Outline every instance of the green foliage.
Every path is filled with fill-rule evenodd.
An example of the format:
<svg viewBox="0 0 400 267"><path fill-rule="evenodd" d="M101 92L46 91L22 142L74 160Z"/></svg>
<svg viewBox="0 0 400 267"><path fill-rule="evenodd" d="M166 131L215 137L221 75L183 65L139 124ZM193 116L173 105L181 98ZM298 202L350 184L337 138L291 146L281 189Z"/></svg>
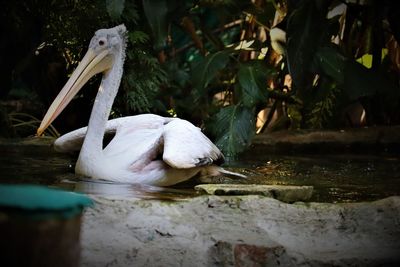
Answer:
<svg viewBox="0 0 400 267"><path fill-rule="evenodd" d="M254 62L249 62L239 65L239 69L237 74L237 78L242 92L241 98L243 102L244 106L252 108L256 106L260 102L265 101L268 97L268 92L266 89L266 84L267 78L272 76L272 73L270 69L266 68L266 66L257 61L252 61Z"/></svg>
<svg viewBox="0 0 400 267"><path fill-rule="evenodd" d="M134 31L132 32L128 32L128 35L129 41L132 45L139 44L146 44L149 40L149 35L142 31Z"/></svg>
<svg viewBox="0 0 400 267"><path fill-rule="evenodd" d="M332 47L323 47L319 49L315 55L315 59L320 70L335 81L335 83L347 96L350 101L354 101L361 98L372 97L383 92L388 96L396 99L399 97L398 92L398 88L385 77L381 72L370 69L355 61L356 60L349 59L342 55L338 49L331 46Z"/></svg>
<svg viewBox="0 0 400 267"><path fill-rule="evenodd" d="M287 118L289 122L289 128L292 129L300 129L302 125L303 117L302 110L302 106L298 103L301 103L301 101L296 98L297 102L288 105L287 110Z"/></svg>
<svg viewBox="0 0 400 267"><path fill-rule="evenodd" d="M218 137L216 141L216 145L226 152L226 157L233 157L246 148L250 144L255 131L255 124L254 111L241 105L232 105L221 108L212 122L212 130Z"/></svg>
<svg viewBox="0 0 400 267"><path fill-rule="evenodd" d="M292 76L294 88L299 99L304 104L299 109L303 122L301 124L319 128L327 125L334 126L327 121L336 121L333 117L339 113L334 110L356 101L367 102L373 101L375 106L382 107L380 111L386 114L379 117L387 117L394 108L383 107L382 99L388 99L388 94L393 97L391 102L398 106L399 94L399 86L389 81L387 70L373 68L380 65L380 51L375 38L384 38L370 35L373 21L363 21L366 26L363 47L359 43L356 52L361 50L370 51L374 49L379 52L373 61L373 67L369 69L355 61L353 57L348 55L350 49L344 49L346 44L339 46L331 42L332 36L339 34L338 17L333 17L329 21L326 17L328 10L325 2L316 0L304 0L299 2L292 12L288 14L287 34L288 38L287 47L287 59L289 72ZM372 18L373 11L366 6L361 11L360 17ZM355 25L344 25L348 27L353 27L351 31L344 32L352 34L353 29L360 23L357 19L351 21ZM314 83L317 76L325 80L330 78L330 83ZM346 36L349 44L353 44L352 36ZM367 110L367 118L374 116L371 111ZM378 10L384 8L381 6L374 6ZM320 93L321 89L325 93ZM337 98L338 94L342 97Z"/></svg>
<svg viewBox="0 0 400 267"><path fill-rule="evenodd" d="M374 1L371 5L354 4L347 6L349 12L327 19L327 13L343 1L302 0L298 1L268 1L232 0L226 1L136 0L132 1L116 0L56 1L8 1L4 8L5 27L27 34L23 40L35 40L34 45L24 48L31 53L43 42L42 49L50 47L54 48L64 68L65 77L75 68L95 30L123 23L127 26L129 43L121 88L113 108L113 116L122 116L146 112L176 115L187 119L202 127L215 138L218 146L230 157L242 151L249 145L254 134L257 112L266 107L270 108L266 124L271 128L305 128L344 127L338 115L343 113L347 105L357 101L365 106L368 118L376 118L368 124L400 123L399 108L399 78L393 63L388 56L382 62L380 56L384 40L391 31L382 31L379 21L388 24L398 41L398 25L392 3ZM287 33L286 55L280 62L269 43L268 33L278 13L283 19ZM24 56L11 69L15 80L23 80L22 69L33 56ZM372 69L367 68L354 60L366 53L372 54ZM268 125L275 111L281 116L275 126ZM91 101L94 90L86 90L80 96ZM54 63L54 58L48 56L40 66L47 66ZM283 84L287 73L291 75L292 85ZM31 29L32 21L40 21L38 29ZM12 37L4 41L11 47ZM333 37L339 38L338 44L332 43ZM95 87L97 83L93 82L89 87Z"/></svg>
<svg viewBox="0 0 400 267"><path fill-rule="evenodd" d="M125 4L125 0L106 0L106 3L107 11L110 17L114 20L118 20L121 16L124 9Z"/></svg>
<svg viewBox="0 0 400 267"><path fill-rule="evenodd" d="M218 51L218 52L207 55L204 59L197 63L192 72L193 84L199 91L203 92L209 84L217 75L227 64L229 60L229 53L226 51Z"/></svg>
<svg viewBox="0 0 400 267"><path fill-rule="evenodd" d="M315 50L319 44L322 32L321 24L325 22L324 14L327 14L322 10L318 10L316 1L312 0L303 0L297 9L287 16L289 16L287 24L287 59L289 72L292 77L294 89L298 89L302 90L306 87L307 79L310 75L309 74L310 66L312 62Z"/></svg>
<svg viewBox="0 0 400 267"><path fill-rule="evenodd" d="M314 59L316 60L315 64L318 65L322 72L329 76L337 82L341 84L344 83L345 70L345 66L346 58L336 51L338 50L331 47L321 47L315 54Z"/></svg>
<svg viewBox="0 0 400 267"><path fill-rule="evenodd" d="M124 94L121 94L117 101L125 102L125 110L118 112L124 114L141 113L147 113L155 108L156 98L159 92L161 86L168 83L166 72L161 67L157 59L151 55L147 54L146 51L140 50L132 51L128 51L128 62L131 64L126 64L125 71L122 82ZM143 40L147 40L142 33L134 33L130 36L140 36L136 41Z"/></svg>
<svg viewBox="0 0 400 267"><path fill-rule="evenodd" d="M382 84L381 80L378 74L370 69L368 69L362 65L354 61L346 61L344 69L344 83L343 88L346 93L351 100L355 100L364 97L368 96L372 96L376 94Z"/></svg>
<svg viewBox="0 0 400 267"><path fill-rule="evenodd" d="M332 118L334 117L337 106L337 97L340 92L340 90L335 83L324 80L320 83L319 89L321 96L317 96L315 101L312 106L311 110L308 114L306 124L308 127L316 129L322 129L327 127L331 127Z"/></svg>
<svg viewBox="0 0 400 267"><path fill-rule="evenodd" d="M154 47L157 52L162 49L166 46L166 42L168 33L168 23L167 19L168 11L168 0L159 0L155 1L147 0L143 0L143 8L150 27L154 36Z"/></svg>

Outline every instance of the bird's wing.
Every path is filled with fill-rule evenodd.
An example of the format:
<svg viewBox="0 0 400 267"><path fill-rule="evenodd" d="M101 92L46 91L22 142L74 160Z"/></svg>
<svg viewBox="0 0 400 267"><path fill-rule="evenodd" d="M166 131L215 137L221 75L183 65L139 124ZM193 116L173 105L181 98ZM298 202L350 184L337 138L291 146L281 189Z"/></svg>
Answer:
<svg viewBox="0 0 400 267"><path fill-rule="evenodd" d="M83 127L65 134L55 140L54 145L55 150L59 152L70 152L79 151L81 148L87 131L87 127ZM105 135L111 135L115 133L118 127L123 123L126 118L117 118L119 119L108 120Z"/></svg>
<svg viewBox="0 0 400 267"><path fill-rule="evenodd" d="M172 120L175 120L172 118L166 118L152 114L142 114L140 115L123 117L110 120L107 123L105 133L105 140L109 136L113 138L105 148L104 152L109 155L119 153L133 147L133 150L137 151L138 147L144 144L158 142L162 135L157 132L161 131L163 126ZM67 133L58 138L54 143L55 151L64 152L71 152L80 150L87 131L87 127L84 127Z"/></svg>
<svg viewBox="0 0 400 267"><path fill-rule="evenodd" d="M79 151L82 146L83 141L86 134L87 128L88 127L82 127L82 128L72 131L63 135L55 140L54 145L55 150L59 152L68 152Z"/></svg>
<svg viewBox="0 0 400 267"><path fill-rule="evenodd" d="M168 118L163 118L163 117L151 114L145 114L141 115L133 116L121 118L119 125L116 129L115 136L104 149L104 155L111 156L119 154L124 154L126 158L131 154L134 158L150 151L157 149L161 144L161 136L164 123L168 123Z"/></svg>
<svg viewBox="0 0 400 267"><path fill-rule="evenodd" d="M164 145L163 160L172 167L181 169L207 165L223 162L223 155L220 151L201 131L201 130L189 122L181 119L174 119L164 126L163 137Z"/></svg>

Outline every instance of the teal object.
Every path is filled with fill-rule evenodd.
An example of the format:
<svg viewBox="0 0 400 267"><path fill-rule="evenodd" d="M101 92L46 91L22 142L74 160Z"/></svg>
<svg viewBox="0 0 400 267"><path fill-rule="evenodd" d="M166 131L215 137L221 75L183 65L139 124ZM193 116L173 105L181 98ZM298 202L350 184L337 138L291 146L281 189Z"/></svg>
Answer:
<svg viewBox="0 0 400 267"><path fill-rule="evenodd" d="M67 219L82 212L83 208L93 205L93 201L88 197L82 194L56 189L49 188L44 186L30 185L0 185L0 209L5 209L9 212L20 215L26 215L34 219L46 219L50 217L60 217Z"/></svg>

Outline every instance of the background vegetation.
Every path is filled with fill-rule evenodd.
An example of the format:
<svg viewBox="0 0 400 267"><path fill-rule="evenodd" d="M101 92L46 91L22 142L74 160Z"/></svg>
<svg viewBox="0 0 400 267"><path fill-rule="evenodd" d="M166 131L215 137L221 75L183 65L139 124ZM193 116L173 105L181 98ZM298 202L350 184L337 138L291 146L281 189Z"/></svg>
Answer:
<svg viewBox="0 0 400 267"><path fill-rule="evenodd" d="M83 55L95 30L123 23L127 26L129 42L123 80L112 113L113 117L149 112L188 119L204 129L228 156L233 156L247 147L255 133L268 130L310 128L318 129L368 125L391 125L399 123L400 21L399 1L361 1L289 0L214 0L186 1L168 0L91 0L87 1L69 0L31 0L27 1L9 1L1 4L2 38L0 53L0 102L0 136L22 136L33 135L43 114ZM95 78L55 123L55 128L49 134L61 133L86 125L98 82ZM269 32L276 24L287 32L283 56L272 50Z"/></svg>

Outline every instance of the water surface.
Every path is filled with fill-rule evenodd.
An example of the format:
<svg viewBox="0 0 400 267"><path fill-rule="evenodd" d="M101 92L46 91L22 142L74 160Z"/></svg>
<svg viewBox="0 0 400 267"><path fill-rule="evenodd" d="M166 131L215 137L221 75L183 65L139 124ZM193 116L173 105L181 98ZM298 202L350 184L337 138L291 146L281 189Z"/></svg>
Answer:
<svg viewBox="0 0 400 267"><path fill-rule="evenodd" d="M255 183L285 185L313 185L314 191L312 200L320 202L344 202L367 201L375 200L394 195L400 195L400 157L392 155L383 155L335 154L311 155L265 155L254 158L250 158L242 159L238 164L242 167L249 169L252 174L252 179Z"/></svg>
<svg viewBox="0 0 400 267"><path fill-rule="evenodd" d="M247 153L237 161L231 163L228 169L248 175L247 179L235 179L227 177L219 177L204 179L193 179L186 183L169 188L164 188L142 185L115 184L106 182L94 182L83 177L75 176L73 169L77 155L55 153L50 145L24 144L14 141L1 141L0 146L0 183L28 183L47 185L92 194L151 199L176 200L188 198L199 194L192 189L195 184L207 182L218 183L271 184L286 185L310 185L314 186L312 201L325 202L346 202L367 201L379 199L393 195L400 195L400 157L393 155L356 155L348 154L300 155L263 155Z"/></svg>

